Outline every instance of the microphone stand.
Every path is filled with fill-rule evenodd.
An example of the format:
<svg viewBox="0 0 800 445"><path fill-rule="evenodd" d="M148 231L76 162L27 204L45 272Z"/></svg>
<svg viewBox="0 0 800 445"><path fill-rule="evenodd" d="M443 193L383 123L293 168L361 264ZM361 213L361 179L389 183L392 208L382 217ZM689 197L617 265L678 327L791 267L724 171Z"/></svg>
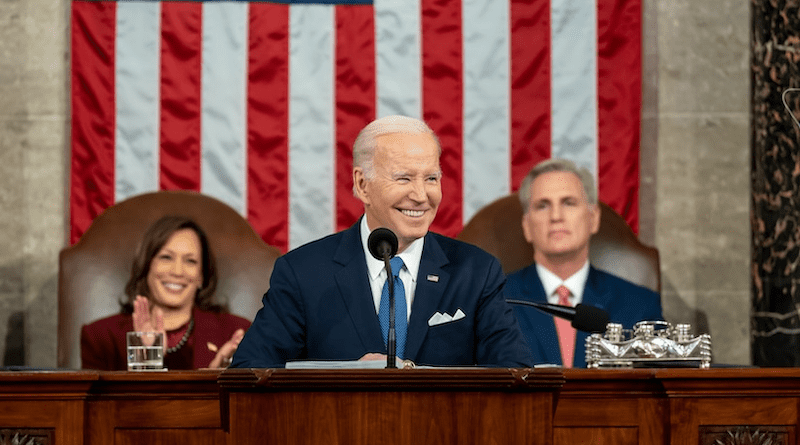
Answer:
<svg viewBox="0 0 800 445"><path fill-rule="evenodd" d="M510 299L506 299L506 303L526 305L534 307L546 313L569 320L573 320L576 312L576 309L572 307L567 307L556 305L545 304L524 300Z"/></svg>
<svg viewBox="0 0 800 445"><path fill-rule="evenodd" d="M395 308L394 279L389 259L389 255L384 255L385 268L387 272L387 280L389 295L389 322L387 344L387 369L396 369L396 331Z"/></svg>
<svg viewBox="0 0 800 445"><path fill-rule="evenodd" d="M389 302L389 323L387 335L387 368L393 369L396 368L396 332L394 282L394 278L391 267L390 260L397 252L398 248L398 241L396 236L389 228L378 228L371 232L367 242L369 251L374 258L384 262L384 267L387 273L387 279Z"/></svg>
<svg viewBox="0 0 800 445"><path fill-rule="evenodd" d="M506 299L506 303L531 306L545 313L564 319L571 321L571 326L575 329L590 333L602 333L606 329L609 322L609 314L604 310L591 305L578 304L574 307L563 306L551 304L539 303L525 300L511 299Z"/></svg>

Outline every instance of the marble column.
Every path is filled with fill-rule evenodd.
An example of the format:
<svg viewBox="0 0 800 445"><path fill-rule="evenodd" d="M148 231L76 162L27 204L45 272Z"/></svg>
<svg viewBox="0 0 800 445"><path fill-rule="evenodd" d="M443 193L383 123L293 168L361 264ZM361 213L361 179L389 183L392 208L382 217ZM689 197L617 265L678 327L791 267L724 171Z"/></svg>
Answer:
<svg viewBox="0 0 800 445"><path fill-rule="evenodd" d="M800 115L800 19L796 4L779 0L754 0L752 4L752 166L751 170L752 190L751 220L752 230L752 352L753 364L763 366L800 366L800 267L800 151L800 128L795 117Z"/></svg>

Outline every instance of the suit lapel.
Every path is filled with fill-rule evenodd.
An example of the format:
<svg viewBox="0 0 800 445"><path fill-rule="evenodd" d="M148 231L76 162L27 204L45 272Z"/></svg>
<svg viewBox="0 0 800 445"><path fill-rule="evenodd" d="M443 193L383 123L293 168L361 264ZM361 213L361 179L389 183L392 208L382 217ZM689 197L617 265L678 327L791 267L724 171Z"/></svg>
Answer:
<svg viewBox="0 0 800 445"><path fill-rule="evenodd" d="M582 304L590 305L602 309L607 310L608 304L612 294L601 281L600 275L595 268L590 265L589 273L582 300ZM574 364L575 367L586 367L585 352L585 343L590 334L582 331L577 331L576 342L576 354ZM579 356L578 351L583 355Z"/></svg>
<svg viewBox="0 0 800 445"><path fill-rule="evenodd" d="M544 342L545 363L562 364L562 360L560 348L558 341L559 337L555 327L554 317L530 306L531 321L539 333L538 337L542 339L552 338L556 340L554 343L548 342ZM523 294L532 296L531 300L538 303L548 303L547 296L534 264L526 269L527 276L522 281L525 287Z"/></svg>
<svg viewBox="0 0 800 445"><path fill-rule="evenodd" d="M360 236L360 221L342 233L341 241L332 260L343 267L334 274L340 295L346 307L354 328L366 351L372 352L385 351L380 325L375 309L372 293L369 283L366 262Z"/></svg>
<svg viewBox="0 0 800 445"><path fill-rule="evenodd" d="M429 232L425 237L416 286L415 295L409 320L408 333L406 344L406 357L416 357L428 330L428 320L437 310L440 306L440 302L450 279L450 274L441 268L450 262L433 235Z"/></svg>
<svg viewBox="0 0 800 445"><path fill-rule="evenodd" d="M589 274L587 280L582 301L585 304L591 305L602 309L607 310L607 307L612 294L603 284L600 279L600 275L596 269L590 266Z"/></svg>

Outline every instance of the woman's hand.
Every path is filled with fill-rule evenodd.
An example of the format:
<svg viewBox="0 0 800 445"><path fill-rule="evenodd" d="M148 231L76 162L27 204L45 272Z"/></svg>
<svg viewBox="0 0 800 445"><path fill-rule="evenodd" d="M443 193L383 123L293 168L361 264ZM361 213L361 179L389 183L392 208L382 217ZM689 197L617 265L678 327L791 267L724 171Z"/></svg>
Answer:
<svg viewBox="0 0 800 445"><path fill-rule="evenodd" d="M162 333L163 347L165 354L167 349L167 335L164 326L164 318L162 308L155 307L151 312L149 306L149 300L145 297L141 296L137 296L134 302L134 310L132 316L134 332L158 332Z"/></svg>
<svg viewBox="0 0 800 445"><path fill-rule="evenodd" d="M210 368L225 368L230 364L232 357L235 352L245 333L244 329L237 329L230 339L220 347L218 347L212 343L208 343L207 346L212 352L216 351L217 352L214 358L208 366Z"/></svg>
<svg viewBox="0 0 800 445"><path fill-rule="evenodd" d="M134 309L132 314L134 331L141 332L164 332L164 319L163 312L160 308L156 307L151 312L149 306L149 301L146 297L138 295L134 302Z"/></svg>

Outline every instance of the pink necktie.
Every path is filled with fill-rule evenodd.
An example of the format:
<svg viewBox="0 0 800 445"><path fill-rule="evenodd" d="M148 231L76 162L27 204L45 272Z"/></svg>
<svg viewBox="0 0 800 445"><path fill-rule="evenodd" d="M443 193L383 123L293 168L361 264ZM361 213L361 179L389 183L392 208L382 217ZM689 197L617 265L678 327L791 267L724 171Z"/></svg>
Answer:
<svg viewBox="0 0 800 445"><path fill-rule="evenodd" d="M558 317L554 317L555 325L558 334L563 366L567 368L571 368L573 363L575 348L576 331L571 325L570 321ZM559 297L558 305L571 306L569 299L571 293L569 289L563 285L558 287L556 291Z"/></svg>

